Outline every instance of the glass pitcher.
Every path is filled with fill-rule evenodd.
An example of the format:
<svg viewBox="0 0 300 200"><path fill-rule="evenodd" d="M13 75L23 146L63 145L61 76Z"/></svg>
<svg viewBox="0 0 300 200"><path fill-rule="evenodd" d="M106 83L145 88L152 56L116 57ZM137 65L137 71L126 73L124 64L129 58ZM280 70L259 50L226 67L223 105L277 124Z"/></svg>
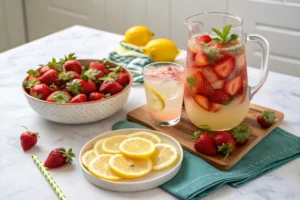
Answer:
<svg viewBox="0 0 300 200"><path fill-rule="evenodd" d="M184 101L185 107L188 117L192 123L198 127L204 127L209 126L213 131L227 130L231 129L240 124L246 116L249 110L249 102L253 96L260 88L266 80L268 72L269 46L268 41L262 36L255 34L243 34L243 22L241 18L232 14L215 12L194 15L185 20L185 24L189 27L189 32L186 65L186 75ZM246 62L245 43L248 41L253 41L258 43L262 48L262 58L259 83L252 87L248 87L247 66Z"/></svg>

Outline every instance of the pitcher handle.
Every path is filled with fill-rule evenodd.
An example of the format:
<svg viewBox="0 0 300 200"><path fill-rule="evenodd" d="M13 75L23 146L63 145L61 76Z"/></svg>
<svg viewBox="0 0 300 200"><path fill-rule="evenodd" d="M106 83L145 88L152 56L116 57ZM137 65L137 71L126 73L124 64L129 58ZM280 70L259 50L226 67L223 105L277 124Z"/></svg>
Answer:
<svg viewBox="0 0 300 200"><path fill-rule="evenodd" d="M260 71L260 81L254 86L250 87L250 100L251 100L256 92L261 88L265 81L268 75L268 69L269 51L269 42L263 36L256 34L250 34L247 36L246 34L246 41L255 42L256 42L261 46L262 50L262 55Z"/></svg>

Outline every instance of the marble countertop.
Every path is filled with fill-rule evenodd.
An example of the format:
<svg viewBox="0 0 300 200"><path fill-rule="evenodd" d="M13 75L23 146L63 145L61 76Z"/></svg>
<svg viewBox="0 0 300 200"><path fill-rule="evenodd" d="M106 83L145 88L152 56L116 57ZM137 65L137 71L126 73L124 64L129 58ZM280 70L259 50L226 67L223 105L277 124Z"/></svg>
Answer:
<svg viewBox="0 0 300 200"><path fill-rule="evenodd" d="M43 162L51 149L63 146L67 148L72 147L77 156L81 148L87 141L101 133L111 130L111 125L120 120L125 120L127 112L142 105L146 102L143 85L133 86L128 101L120 112L107 119L98 122L82 125L67 125L50 122L38 116L30 107L21 91L21 83L28 69L35 68L38 64L45 63L53 57L57 58L74 51L79 58L105 58L108 53L116 48L122 36L80 26L75 26L50 35L0 54L0 120L1 124L0 133L0 199L6 200L33 199L45 200L56 199L56 196L38 169L31 160L31 155L36 154ZM237 189L225 186L203 199L250 199L279 199L300 199L300 159L296 159L273 171ZM300 79L298 78L270 72L266 83L253 99L252 102L284 112L285 116L284 122L280 127L300 137ZM120 193L104 190L89 183L83 176L77 158L74 163L55 170L51 170L52 175L69 200L93 199L160 199L167 200L176 198L158 188L142 192L132 193ZM23 130L19 125L23 125L35 132L39 132L41 137L36 147L25 153L21 149L19 136ZM256 69L248 68L251 78L256 76L260 72Z"/></svg>

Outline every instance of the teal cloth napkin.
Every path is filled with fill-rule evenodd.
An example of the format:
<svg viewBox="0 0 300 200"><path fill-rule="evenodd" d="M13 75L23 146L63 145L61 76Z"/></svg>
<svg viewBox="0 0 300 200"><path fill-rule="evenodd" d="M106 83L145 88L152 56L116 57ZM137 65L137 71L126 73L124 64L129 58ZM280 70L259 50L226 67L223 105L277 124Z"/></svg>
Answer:
<svg viewBox="0 0 300 200"><path fill-rule="evenodd" d="M229 171L221 171L215 168L200 158L184 150L184 156L182 166L177 175L171 180L161 186L161 188L179 198L187 200L195 200L203 197L213 192L225 184L227 184L233 187L238 187L272 170L277 168L286 163L300 156L300 138L287 132L280 128L276 128L264 139L258 144L241 160ZM120 121L113 125L112 130L131 128L147 128L138 124L127 121Z"/></svg>

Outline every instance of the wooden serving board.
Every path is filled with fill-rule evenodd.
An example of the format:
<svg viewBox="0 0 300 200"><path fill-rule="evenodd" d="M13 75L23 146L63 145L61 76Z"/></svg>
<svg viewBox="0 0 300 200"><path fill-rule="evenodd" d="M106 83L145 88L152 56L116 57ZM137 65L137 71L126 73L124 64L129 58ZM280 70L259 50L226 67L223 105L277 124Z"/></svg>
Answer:
<svg viewBox="0 0 300 200"><path fill-rule="evenodd" d="M239 147L237 146L235 150L224 160L224 156L220 155L213 156L209 156L196 152L194 148L194 143L192 139L195 131L199 131L199 129L190 122L187 116L185 109L183 108L180 122L173 126L169 127L156 125L151 122L148 114L147 105L138 108L128 113L127 118L128 120L145 126L164 133L169 135L176 139L182 146L186 150L202 158L215 167L221 170L229 170L246 154L275 128L283 121L284 114L281 112L253 104L250 104L249 112L247 116L241 124L247 125L251 128L252 132L246 145ZM276 116L276 120L274 124L268 129L264 129L260 127L256 120L256 116L260 115L264 111L273 111ZM214 132L210 132L211 136L213 136Z"/></svg>

